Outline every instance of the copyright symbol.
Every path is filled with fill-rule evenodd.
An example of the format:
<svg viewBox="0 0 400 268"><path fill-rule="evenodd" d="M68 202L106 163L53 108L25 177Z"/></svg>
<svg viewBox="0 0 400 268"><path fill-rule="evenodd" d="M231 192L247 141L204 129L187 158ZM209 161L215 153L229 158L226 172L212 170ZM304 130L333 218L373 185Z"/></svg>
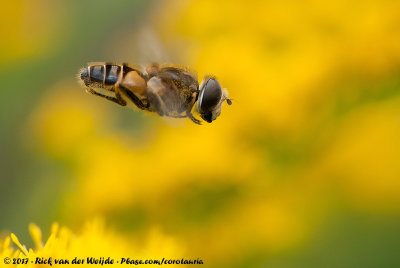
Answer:
<svg viewBox="0 0 400 268"><path fill-rule="evenodd" d="M6 264L10 264L11 260L9 257L5 257L4 260L5 265Z"/></svg>

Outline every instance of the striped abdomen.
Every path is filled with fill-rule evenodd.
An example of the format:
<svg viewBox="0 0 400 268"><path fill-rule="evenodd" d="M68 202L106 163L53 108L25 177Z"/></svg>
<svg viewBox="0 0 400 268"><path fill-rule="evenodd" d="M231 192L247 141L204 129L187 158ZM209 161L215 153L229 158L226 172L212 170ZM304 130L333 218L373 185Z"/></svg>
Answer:
<svg viewBox="0 0 400 268"><path fill-rule="evenodd" d="M83 69L80 73L80 77L86 86L96 88L112 88L120 79L124 78L127 73L134 70L139 73L139 71L127 66L127 65L123 64L97 63L89 64L87 68Z"/></svg>

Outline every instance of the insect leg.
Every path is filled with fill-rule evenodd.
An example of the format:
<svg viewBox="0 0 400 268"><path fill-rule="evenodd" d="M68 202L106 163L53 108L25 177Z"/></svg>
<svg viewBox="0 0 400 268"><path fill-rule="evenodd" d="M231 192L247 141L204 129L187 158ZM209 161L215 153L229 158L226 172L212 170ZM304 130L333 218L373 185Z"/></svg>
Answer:
<svg viewBox="0 0 400 268"><path fill-rule="evenodd" d="M120 90L126 96L140 109L144 110L148 110L149 107L138 98L133 92L126 88L121 85L117 85L119 86L116 86L116 91ZM120 94L118 93L117 93L118 95Z"/></svg>
<svg viewBox="0 0 400 268"><path fill-rule="evenodd" d="M190 119L196 124L200 125L202 124L200 120L196 119L191 112L191 110L189 110L186 112L186 116Z"/></svg>
<svg viewBox="0 0 400 268"><path fill-rule="evenodd" d="M186 118L187 117L186 113L185 115L169 115L169 117L178 118Z"/></svg>
<svg viewBox="0 0 400 268"><path fill-rule="evenodd" d="M187 117L192 120L195 124L202 125L201 121L195 118L193 114L192 115L191 111L194 105L194 102L186 111L186 117ZM196 98L197 100L197 96L196 94Z"/></svg>
<svg viewBox="0 0 400 268"><path fill-rule="evenodd" d="M109 96L101 94L97 92L91 88L87 87L86 90L87 92L97 96L102 97L117 104L122 106L126 106L126 101L123 100L119 94L116 94L116 97Z"/></svg>

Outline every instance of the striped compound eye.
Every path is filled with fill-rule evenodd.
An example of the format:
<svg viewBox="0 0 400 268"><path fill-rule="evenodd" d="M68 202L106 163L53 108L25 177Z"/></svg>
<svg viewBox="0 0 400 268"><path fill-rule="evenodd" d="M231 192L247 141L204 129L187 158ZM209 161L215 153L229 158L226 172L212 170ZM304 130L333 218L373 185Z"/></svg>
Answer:
<svg viewBox="0 0 400 268"><path fill-rule="evenodd" d="M200 107L202 111L206 111L211 109L213 108L219 103L222 96L222 91L221 87L217 81L213 78L211 78L207 80L207 82L203 85L205 86L201 89L200 96Z"/></svg>
<svg viewBox="0 0 400 268"><path fill-rule="evenodd" d="M200 114L203 119L204 120L209 123L216 119L220 112L220 107L221 99L223 95L221 87L217 80L214 78L210 78L203 83L202 84L200 90L199 97L197 105L197 110Z"/></svg>

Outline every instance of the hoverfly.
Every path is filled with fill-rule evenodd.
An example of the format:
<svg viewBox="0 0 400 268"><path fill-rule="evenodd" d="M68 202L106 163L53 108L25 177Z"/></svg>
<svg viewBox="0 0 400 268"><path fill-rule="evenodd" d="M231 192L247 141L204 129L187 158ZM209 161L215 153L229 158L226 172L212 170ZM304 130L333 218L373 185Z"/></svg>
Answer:
<svg viewBox="0 0 400 268"><path fill-rule="evenodd" d="M179 67L174 65L153 63L148 65L143 71L141 68L123 64L101 63L92 63L80 71L80 78L86 88L87 92L104 98L125 107L128 103L132 103L138 108L145 111L154 112L161 116L180 118L189 117L195 124L201 124L200 120L196 119L192 113L193 105L203 120L209 123L213 121L220 115L222 103L226 101L229 105L233 104L227 96L227 90L223 89L215 77L209 76L205 76L200 86L194 73L183 67Z"/></svg>

